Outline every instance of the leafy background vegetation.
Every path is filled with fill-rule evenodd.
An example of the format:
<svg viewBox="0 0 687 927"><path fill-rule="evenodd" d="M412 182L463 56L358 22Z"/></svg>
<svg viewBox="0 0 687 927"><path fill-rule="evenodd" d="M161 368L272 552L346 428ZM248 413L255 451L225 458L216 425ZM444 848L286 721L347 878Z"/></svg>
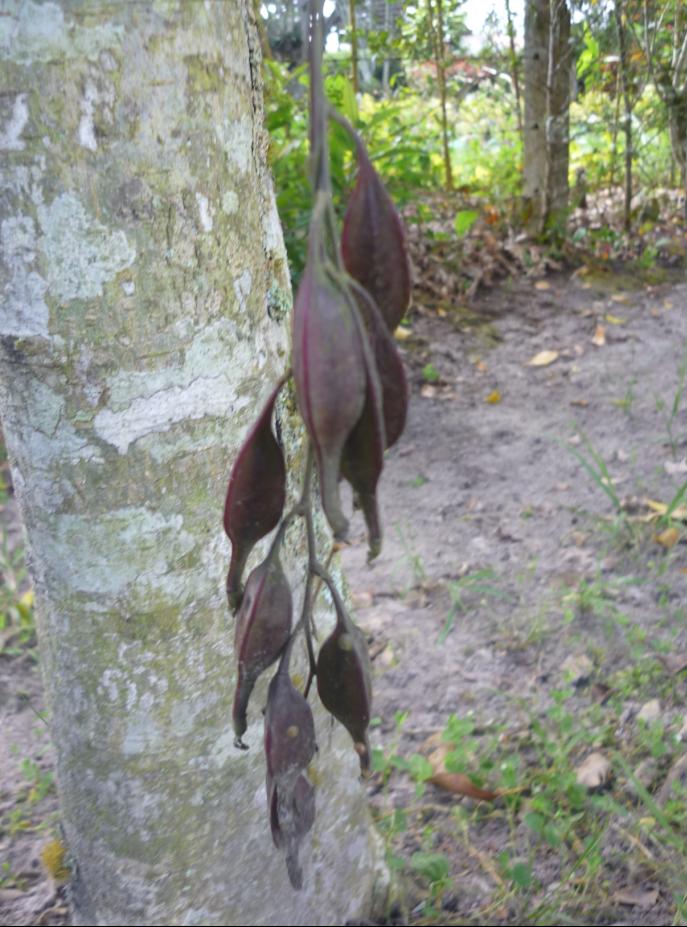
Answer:
<svg viewBox="0 0 687 927"><path fill-rule="evenodd" d="M505 7L491 15L481 36L470 36L465 24L466 4L459 1L380 4L392 11L385 27L379 24L379 4L357 0L358 67L353 75L348 4L341 5L338 29L332 31L339 49L326 55L327 89L330 98L360 130L393 197L429 235L437 212L456 215L473 206L493 233L517 233L523 229L520 199L523 192L523 43L521 22L510 48ZM650 56L646 48L643 4L598 2L573 7L570 120L568 244L583 247L573 260L583 261L590 251L601 258L638 257L650 244L652 261L668 254L684 186L670 133L670 111L657 87L666 78L655 47ZM310 197L307 179L307 74L297 52L285 58L277 42L266 65L268 126L271 142L271 162L295 280L300 274ZM622 200L626 144L617 25L613 24L616 6L621 10L628 48L627 79L632 108L632 198L629 230L623 231ZM334 185L339 199L352 185L353 160L350 144L338 126L331 129ZM667 42L676 29L682 41L678 1L671 16L659 3L647 5L659 39ZM445 72L447 152L451 162L451 184L447 184L438 71ZM287 3L261 7L275 31ZM443 34L438 38L437 9L443 10ZM384 82L385 62L392 75ZM484 221L473 229L479 235Z"/></svg>

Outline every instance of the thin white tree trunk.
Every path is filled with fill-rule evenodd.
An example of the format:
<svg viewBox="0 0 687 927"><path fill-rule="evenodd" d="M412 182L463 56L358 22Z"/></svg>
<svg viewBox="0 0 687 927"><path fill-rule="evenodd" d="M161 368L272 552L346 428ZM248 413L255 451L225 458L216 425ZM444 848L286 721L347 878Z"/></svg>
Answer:
<svg viewBox="0 0 687 927"><path fill-rule="evenodd" d="M2 93L0 110L1 218L0 408L28 539L38 606L40 644L57 755L62 822L73 871L72 894L75 924L335 924L364 915L379 884L380 862L348 738L318 715L317 823L304 852L305 889L293 892L267 823L262 746L261 689L251 703L247 754L232 746L233 626L225 603L224 580L230 550L220 528L229 464L258 404L288 361L287 331L290 294L283 245L264 155L259 44L249 0L155 0L136 2L4 0L0 26ZM281 404L282 429L292 458L299 452L289 405Z"/></svg>

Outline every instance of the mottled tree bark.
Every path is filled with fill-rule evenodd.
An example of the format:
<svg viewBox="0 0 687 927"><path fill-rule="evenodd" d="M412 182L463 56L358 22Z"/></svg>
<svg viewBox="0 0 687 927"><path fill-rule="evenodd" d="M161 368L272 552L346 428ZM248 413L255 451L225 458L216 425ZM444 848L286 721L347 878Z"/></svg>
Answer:
<svg viewBox="0 0 687 927"><path fill-rule="evenodd" d="M546 129L548 108L547 93L549 38L549 0L525 0L525 40L523 56L524 84L524 157L523 180L523 215L525 226L530 233L538 235L541 230L544 211L544 195L546 179L547 139Z"/></svg>
<svg viewBox="0 0 687 927"><path fill-rule="evenodd" d="M359 88L358 57L358 37L356 15L356 0L349 0L349 21L351 36L351 74L352 86L354 93L358 94Z"/></svg>
<svg viewBox="0 0 687 927"><path fill-rule="evenodd" d="M643 0L643 46L652 81L666 109L674 159L680 171L681 182L685 193L683 204L685 217L687 221L687 26L685 20L683 3L653 2L649 0ZM671 168L671 177L675 174Z"/></svg>
<svg viewBox="0 0 687 927"><path fill-rule="evenodd" d="M505 0L505 4L507 31L509 42L509 51L511 74L511 79L513 87L515 99L516 123L521 142L523 139L522 109L519 70L519 64L515 44L515 29L510 4L510 0Z"/></svg>
<svg viewBox="0 0 687 927"><path fill-rule="evenodd" d="M222 589L230 550L220 528L227 473L240 441L269 385L288 363L289 285L282 240L265 159L258 39L250 0L156 0L133 2L4 0L0 28L3 86L0 108L2 280L4 300L0 321L0 407L28 538L37 597L40 645L56 748L63 827L73 869L72 894L75 924L333 924L360 917L370 906L380 873L378 849L357 779L358 762L346 736L319 715L316 769L318 815L313 838L303 853L306 888L293 892L280 855L272 846L266 815L260 706L265 690L255 693L245 755L232 747L233 628ZM290 457L299 455L299 435L283 402L280 421Z"/></svg>
<svg viewBox="0 0 687 927"><path fill-rule="evenodd" d="M632 118L632 102L629 84L630 78L626 28L624 20L623 0L615 0L614 7L614 16L618 38L619 56L619 64L618 75L624 110L625 158L624 183L624 229L629 232L632 224L631 209L633 189L632 163L633 159Z"/></svg>
<svg viewBox="0 0 687 927"><path fill-rule="evenodd" d="M550 0L550 21L547 90L547 130L546 134L547 148L545 206L543 223L546 230L557 235L564 234L568 216L569 200L569 116L571 93L571 75L572 51L570 31L571 21L567 0Z"/></svg>
<svg viewBox="0 0 687 927"><path fill-rule="evenodd" d="M444 36L442 0L427 0L427 7L428 21L437 75L441 112L442 139L445 187L449 191L453 190L452 164L450 151L447 106L446 69L446 60ZM433 1L436 6L436 20L433 6Z"/></svg>
<svg viewBox="0 0 687 927"><path fill-rule="evenodd" d="M537 236L545 231L559 233L564 231L569 207L569 111L571 92L572 47L570 40L570 12L566 0L527 0L525 11L524 88L525 101L524 140L523 216L526 229Z"/></svg>

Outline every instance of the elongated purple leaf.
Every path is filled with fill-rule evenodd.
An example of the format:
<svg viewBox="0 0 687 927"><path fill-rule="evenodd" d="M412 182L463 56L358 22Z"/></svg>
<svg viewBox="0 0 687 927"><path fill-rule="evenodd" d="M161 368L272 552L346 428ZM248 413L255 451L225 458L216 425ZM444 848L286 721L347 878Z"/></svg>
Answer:
<svg viewBox="0 0 687 927"><path fill-rule="evenodd" d="M337 539L346 538L348 523L341 509L338 486L342 452L347 439L361 415L366 395L366 375L363 351L358 329L355 305L349 290L327 270L326 260L322 257L321 222L313 221L308 261L295 301L293 317L293 366L296 391L300 412L313 444L318 468L323 509Z"/></svg>
<svg viewBox="0 0 687 927"><path fill-rule="evenodd" d="M237 746L243 747L241 740L247 726L247 705L256 681L262 672L278 659L289 639L292 619L292 598L290 588L281 566L278 555L274 554L254 569L249 576L235 628L235 644L238 666L238 675L233 708L233 723Z"/></svg>
<svg viewBox="0 0 687 927"><path fill-rule="evenodd" d="M377 304L390 331L394 331L406 312L410 299L411 275L403 225L390 197L377 173L373 167L362 143L357 141L358 177L345 214L341 242L343 260L347 270L370 294Z"/></svg>
<svg viewBox="0 0 687 927"><path fill-rule="evenodd" d="M233 465L229 479L224 511L224 528L232 544L231 561L227 581L227 589L230 605L234 610L241 600L241 578L248 557L255 544L272 530L278 523L284 507L286 487L286 477L283 453L272 432L271 419L276 398L284 382L283 378L276 386L249 432Z"/></svg>
<svg viewBox="0 0 687 927"><path fill-rule="evenodd" d="M365 360L366 388L365 404L359 419L347 440L342 454L341 473L353 488L357 503L363 510L368 532L368 562L379 554L382 539L376 494L377 484L383 468L385 444L385 434L381 387L375 362L364 325L358 320L360 336Z"/></svg>
<svg viewBox="0 0 687 927"><path fill-rule="evenodd" d="M409 394L408 386L402 360L393 338L389 332L374 301L367 291L358 285L353 290L366 327L381 385L385 432L387 449L394 445L403 431L406 422Z"/></svg>

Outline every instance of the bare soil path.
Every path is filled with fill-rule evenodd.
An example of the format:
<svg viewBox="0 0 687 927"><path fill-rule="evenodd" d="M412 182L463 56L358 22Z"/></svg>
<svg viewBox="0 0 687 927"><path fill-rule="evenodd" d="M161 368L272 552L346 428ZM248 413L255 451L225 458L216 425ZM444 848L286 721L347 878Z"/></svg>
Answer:
<svg viewBox="0 0 687 927"><path fill-rule="evenodd" d="M414 383L409 425L385 468L382 494L386 534L383 554L368 568L362 534L343 557L360 622L369 634L376 670L377 778L371 785L372 799L398 865L415 872L409 918L417 923L683 924L687 915L687 818L677 799L665 814L666 776L685 772L687 669L687 538L679 518L648 521L648 499L669 504L687 478L687 408L684 395L687 340L687 284L649 286L608 272L519 281L481 298L473 314L457 311L418 318L405 345ZM423 781L432 771L425 758L438 744L426 738L448 726L455 748L447 765L487 788L513 790L491 803L462 798ZM600 787L591 790L577 783L577 768L594 752L600 755Z"/></svg>

